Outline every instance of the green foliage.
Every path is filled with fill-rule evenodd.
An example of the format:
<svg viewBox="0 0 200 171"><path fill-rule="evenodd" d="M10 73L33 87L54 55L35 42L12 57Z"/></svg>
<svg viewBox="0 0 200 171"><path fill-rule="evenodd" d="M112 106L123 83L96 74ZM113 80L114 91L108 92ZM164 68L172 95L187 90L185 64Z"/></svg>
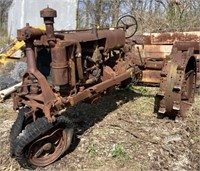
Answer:
<svg viewBox="0 0 200 171"><path fill-rule="evenodd" d="M200 136L192 136L192 139L195 140L200 140Z"/></svg>
<svg viewBox="0 0 200 171"><path fill-rule="evenodd" d="M94 144L90 144L88 147L87 151L90 157L94 157L96 154L96 148Z"/></svg>
<svg viewBox="0 0 200 171"><path fill-rule="evenodd" d="M172 29L173 29L177 26L176 25L178 18L178 12L176 8L177 7L175 7L171 5L170 4L167 10L167 14L166 17L169 23L169 27Z"/></svg>
<svg viewBox="0 0 200 171"><path fill-rule="evenodd" d="M126 154L126 153L123 148L120 144L115 144L114 148L112 152L112 158L116 158L122 160L127 160L131 158Z"/></svg>
<svg viewBox="0 0 200 171"><path fill-rule="evenodd" d="M138 86L136 86L130 85L128 88L133 91L135 92L144 94L149 92L149 91L148 87Z"/></svg>
<svg viewBox="0 0 200 171"><path fill-rule="evenodd" d="M190 16L192 15L188 15L188 12L186 11L185 10L182 6L178 5L176 5L169 3L166 14L167 22L168 20L169 28L173 31L184 31L186 28L188 24L189 26Z"/></svg>

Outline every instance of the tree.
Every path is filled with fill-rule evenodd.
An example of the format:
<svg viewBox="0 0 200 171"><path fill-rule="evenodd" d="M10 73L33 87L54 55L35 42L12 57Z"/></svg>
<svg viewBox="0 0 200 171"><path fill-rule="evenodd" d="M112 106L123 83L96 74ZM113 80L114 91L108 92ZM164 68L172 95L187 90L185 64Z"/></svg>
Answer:
<svg viewBox="0 0 200 171"><path fill-rule="evenodd" d="M0 29L5 29L7 22L8 10L12 2L12 0L0 0Z"/></svg>
<svg viewBox="0 0 200 171"><path fill-rule="evenodd" d="M200 13L200 0L109 0L111 1L105 0L79 0L79 15L80 19L78 25L80 27L90 27L91 29L91 24L95 24L101 27L110 26L115 26L117 21L119 17L125 14L130 14L134 16L137 20L139 25L138 33L150 32L159 31L186 31L195 29L200 27L200 21L199 23Z"/></svg>

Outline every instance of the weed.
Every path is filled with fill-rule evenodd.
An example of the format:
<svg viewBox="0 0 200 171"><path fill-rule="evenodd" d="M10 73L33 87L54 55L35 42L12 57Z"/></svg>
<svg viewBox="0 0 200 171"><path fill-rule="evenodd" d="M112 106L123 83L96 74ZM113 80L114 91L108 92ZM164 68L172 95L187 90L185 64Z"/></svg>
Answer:
<svg viewBox="0 0 200 171"><path fill-rule="evenodd" d="M112 158L117 158L122 160L126 160L130 159L130 158L126 153L123 148L120 144L116 144L114 147L113 151L112 152Z"/></svg>
<svg viewBox="0 0 200 171"><path fill-rule="evenodd" d="M90 144L88 147L87 151L90 157L94 157L96 153L96 148L94 144Z"/></svg>
<svg viewBox="0 0 200 171"><path fill-rule="evenodd" d="M2 112L4 113L6 113L10 110L6 109L3 109Z"/></svg>
<svg viewBox="0 0 200 171"><path fill-rule="evenodd" d="M137 93L139 93L144 94L149 92L149 88L147 87L139 86L135 86L130 84L128 87L128 89L129 89Z"/></svg>
<svg viewBox="0 0 200 171"><path fill-rule="evenodd" d="M199 140L200 138L200 136L192 136L192 139L195 140Z"/></svg>

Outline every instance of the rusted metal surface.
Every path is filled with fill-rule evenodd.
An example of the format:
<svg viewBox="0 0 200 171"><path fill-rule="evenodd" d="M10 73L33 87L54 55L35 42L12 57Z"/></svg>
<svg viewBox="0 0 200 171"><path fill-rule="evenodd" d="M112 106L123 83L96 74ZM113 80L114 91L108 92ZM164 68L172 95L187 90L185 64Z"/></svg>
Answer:
<svg viewBox="0 0 200 171"><path fill-rule="evenodd" d="M199 86L200 86L200 55L198 54L196 54L195 57L196 57L197 65L197 80L196 85Z"/></svg>
<svg viewBox="0 0 200 171"><path fill-rule="evenodd" d="M69 82L68 69L69 68L68 63L66 56L66 48L64 47L53 47L55 48L51 48L52 59L51 66L52 82L56 85L64 85L68 83Z"/></svg>
<svg viewBox="0 0 200 171"><path fill-rule="evenodd" d="M33 28L28 25L24 28L18 31L18 39L26 42L26 53L28 68L27 72L24 76L22 85L17 93L13 95L14 107L16 109L26 106L32 111L33 122L39 118L41 114L47 118L49 122L56 122L56 115L62 112L62 110L71 105L74 105L81 101L87 100L94 101L111 88L117 86L128 80L133 80L141 83L160 84L160 90L158 94L160 101L159 113L166 116L175 117L179 114L182 115L193 102L196 83L196 76L198 76L200 70L199 55L199 35L178 34L164 34L141 36L136 36L133 40L125 38L126 30L120 28L106 29L100 29L94 28L90 30L80 31L71 31L67 32L63 31L54 31L54 19L57 15L56 11L50 8L47 8L41 11L41 15L44 19L46 31ZM41 157L44 151L48 152L52 145L48 143L59 130L56 130L50 134L43 136L29 144L31 151L29 156L29 160L32 165L40 166L44 166L52 162L59 157L61 153L55 147L55 153ZM41 111L39 116L38 111Z"/></svg>
<svg viewBox="0 0 200 171"><path fill-rule="evenodd" d="M176 42L180 42L178 41L183 42L192 41L199 42L200 40L200 33L198 32L184 32L182 33L153 33L149 36L151 36L151 44L174 44Z"/></svg>
<svg viewBox="0 0 200 171"><path fill-rule="evenodd" d="M46 135L45 135L41 138L40 138L31 144L31 145L28 152L28 156L31 163L38 166L45 166L51 163L57 159L63 152L67 145L68 146L69 146L68 137L67 133L62 129L61 128L51 131Z"/></svg>
<svg viewBox="0 0 200 171"><path fill-rule="evenodd" d="M135 44L140 45L140 44L145 45L143 44L148 45L152 44L151 43L151 36L143 35L135 35L132 39L134 43L135 41Z"/></svg>
<svg viewBox="0 0 200 171"><path fill-rule="evenodd" d="M98 30L98 34L94 34L91 30L87 32L84 31L75 33L67 34L60 34L64 37L65 41L61 43L63 43L64 46L69 45L74 42L82 42L97 41L102 41L102 43L105 43L105 50L118 49L124 46L125 40L125 32L121 30Z"/></svg>
<svg viewBox="0 0 200 171"><path fill-rule="evenodd" d="M187 51L189 48L193 48L195 52L196 50L198 54L200 51L200 42L188 41L190 42L185 42L179 41L181 42L176 42L174 43L174 47L175 47L179 50L183 51Z"/></svg>
<svg viewBox="0 0 200 171"><path fill-rule="evenodd" d="M158 59L149 58L145 60L145 67L146 69L150 69L161 70L162 69L164 64L164 60Z"/></svg>
<svg viewBox="0 0 200 171"><path fill-rule="evenodd" d="M35 28L32 27L28 25L30 24L27 24L25 25L27 26L22 29L17 30L17 38L20 42L22 40L26 41L32 39L39 39L41 36L42 35L46 33L42 30L38 28L39 29Z"/></svg>
<svg viewBox="0 0 200 171"><path fill-rule="evenodd" d="M174 118L178 115L182 115L183 116L186 111L187 111L188 107L192 105L194 98L195 89L196 83L196 61L194 56L193 58L193 49L188 49L188 51L186 52L177 51L177 49L175 49L171 55L171 59L165 62L165 65L162 70L161 75L162 76L160 86L160 92L157 94L161 97L159 113L162 114L168 115L173 118Z"/></svg>
<svg viewBox="0 0 200 171"><path fill-rule="evenodd" d="M152 83L155 84L153 83L159 84L160 82L161 76L160 75L160 71L158 70L144 70L142 73L142 78L141 82L144 83Z"/></svg>
<svg viewBox="0 0 200 171"><path fill-rule="evenodd" d="M118 29L106 30L85 31L74 33L66 33L54 34L54 17L56 17L56 11L50 8L47 8L41 11L41 17L43 17L46 28L46 32L41 30L32 28L28 25L24 28L18 31L18 39L26 41L26 52L28 69L23 79L23 83L20 94L14 96L15 98L15 104L14 105L16 109L24 105L30 106L34 112L41 108L42 110L49 121L54 121L54 115L59 110L63 108L62 106L69 105L70 98L75 96L79 97L84 91L79 93L80 87L87 90L88 87L100 82L101 82L101 78L105 78L102 74L104 73L102 69L105 62L114 68L113 72L115 73L116 77L110 79L106 85L100 83L100 89L105 90L112 86L120 84L120 82L132 76L126 73L127 69L130 69L131 65L133 69L136 67L131 59L132 55L126 56L123 51L123 47L125 46L125 31ZM45 56L40 57L40 55L35 53L35 48L40 48L43 46L43 51L50 51L44 49L47 45L50 49L51 55L51 59L49 63L45 62ZM76 103L89 97L86 95L81 95L81 98L76 98ZM115 63L115 67L111 65ZM126 76L123 77L124 72ZM41 70L43 69L44 67L45 71Z"/></svg>
<svg viewBox="0 0 200 171"><path fill-rule="evenodd" d="M44 9L40 12L40 15L43 19L44 17L44 21L46 28L46 34L48 38L49 39L55 40L54 39L55 37L54 32L54 28L53 24L54 22L54 18L57 17L57 12L55 10L48 7Z"/></svg>

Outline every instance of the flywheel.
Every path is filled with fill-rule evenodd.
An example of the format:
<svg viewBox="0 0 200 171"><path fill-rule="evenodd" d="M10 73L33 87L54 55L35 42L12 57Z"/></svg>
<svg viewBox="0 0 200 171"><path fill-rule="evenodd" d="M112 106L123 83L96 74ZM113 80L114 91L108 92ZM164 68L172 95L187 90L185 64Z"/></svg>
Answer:
<svg viewBox="0 0 200 171"><path fill-rule="evenodd" d="M171 55L170 56L169 60L166 60L163 68L161 72L161 75L160 90L158 94L159 98L159 108L158 115L164 116L168 116L174 120L177 115L184 116L185 112L187 111L194 101L194 97L196 80L196 61L194 56L193 55L193 51L194 50L190 49L189 50L184 52L174 49Z"/></svg>

